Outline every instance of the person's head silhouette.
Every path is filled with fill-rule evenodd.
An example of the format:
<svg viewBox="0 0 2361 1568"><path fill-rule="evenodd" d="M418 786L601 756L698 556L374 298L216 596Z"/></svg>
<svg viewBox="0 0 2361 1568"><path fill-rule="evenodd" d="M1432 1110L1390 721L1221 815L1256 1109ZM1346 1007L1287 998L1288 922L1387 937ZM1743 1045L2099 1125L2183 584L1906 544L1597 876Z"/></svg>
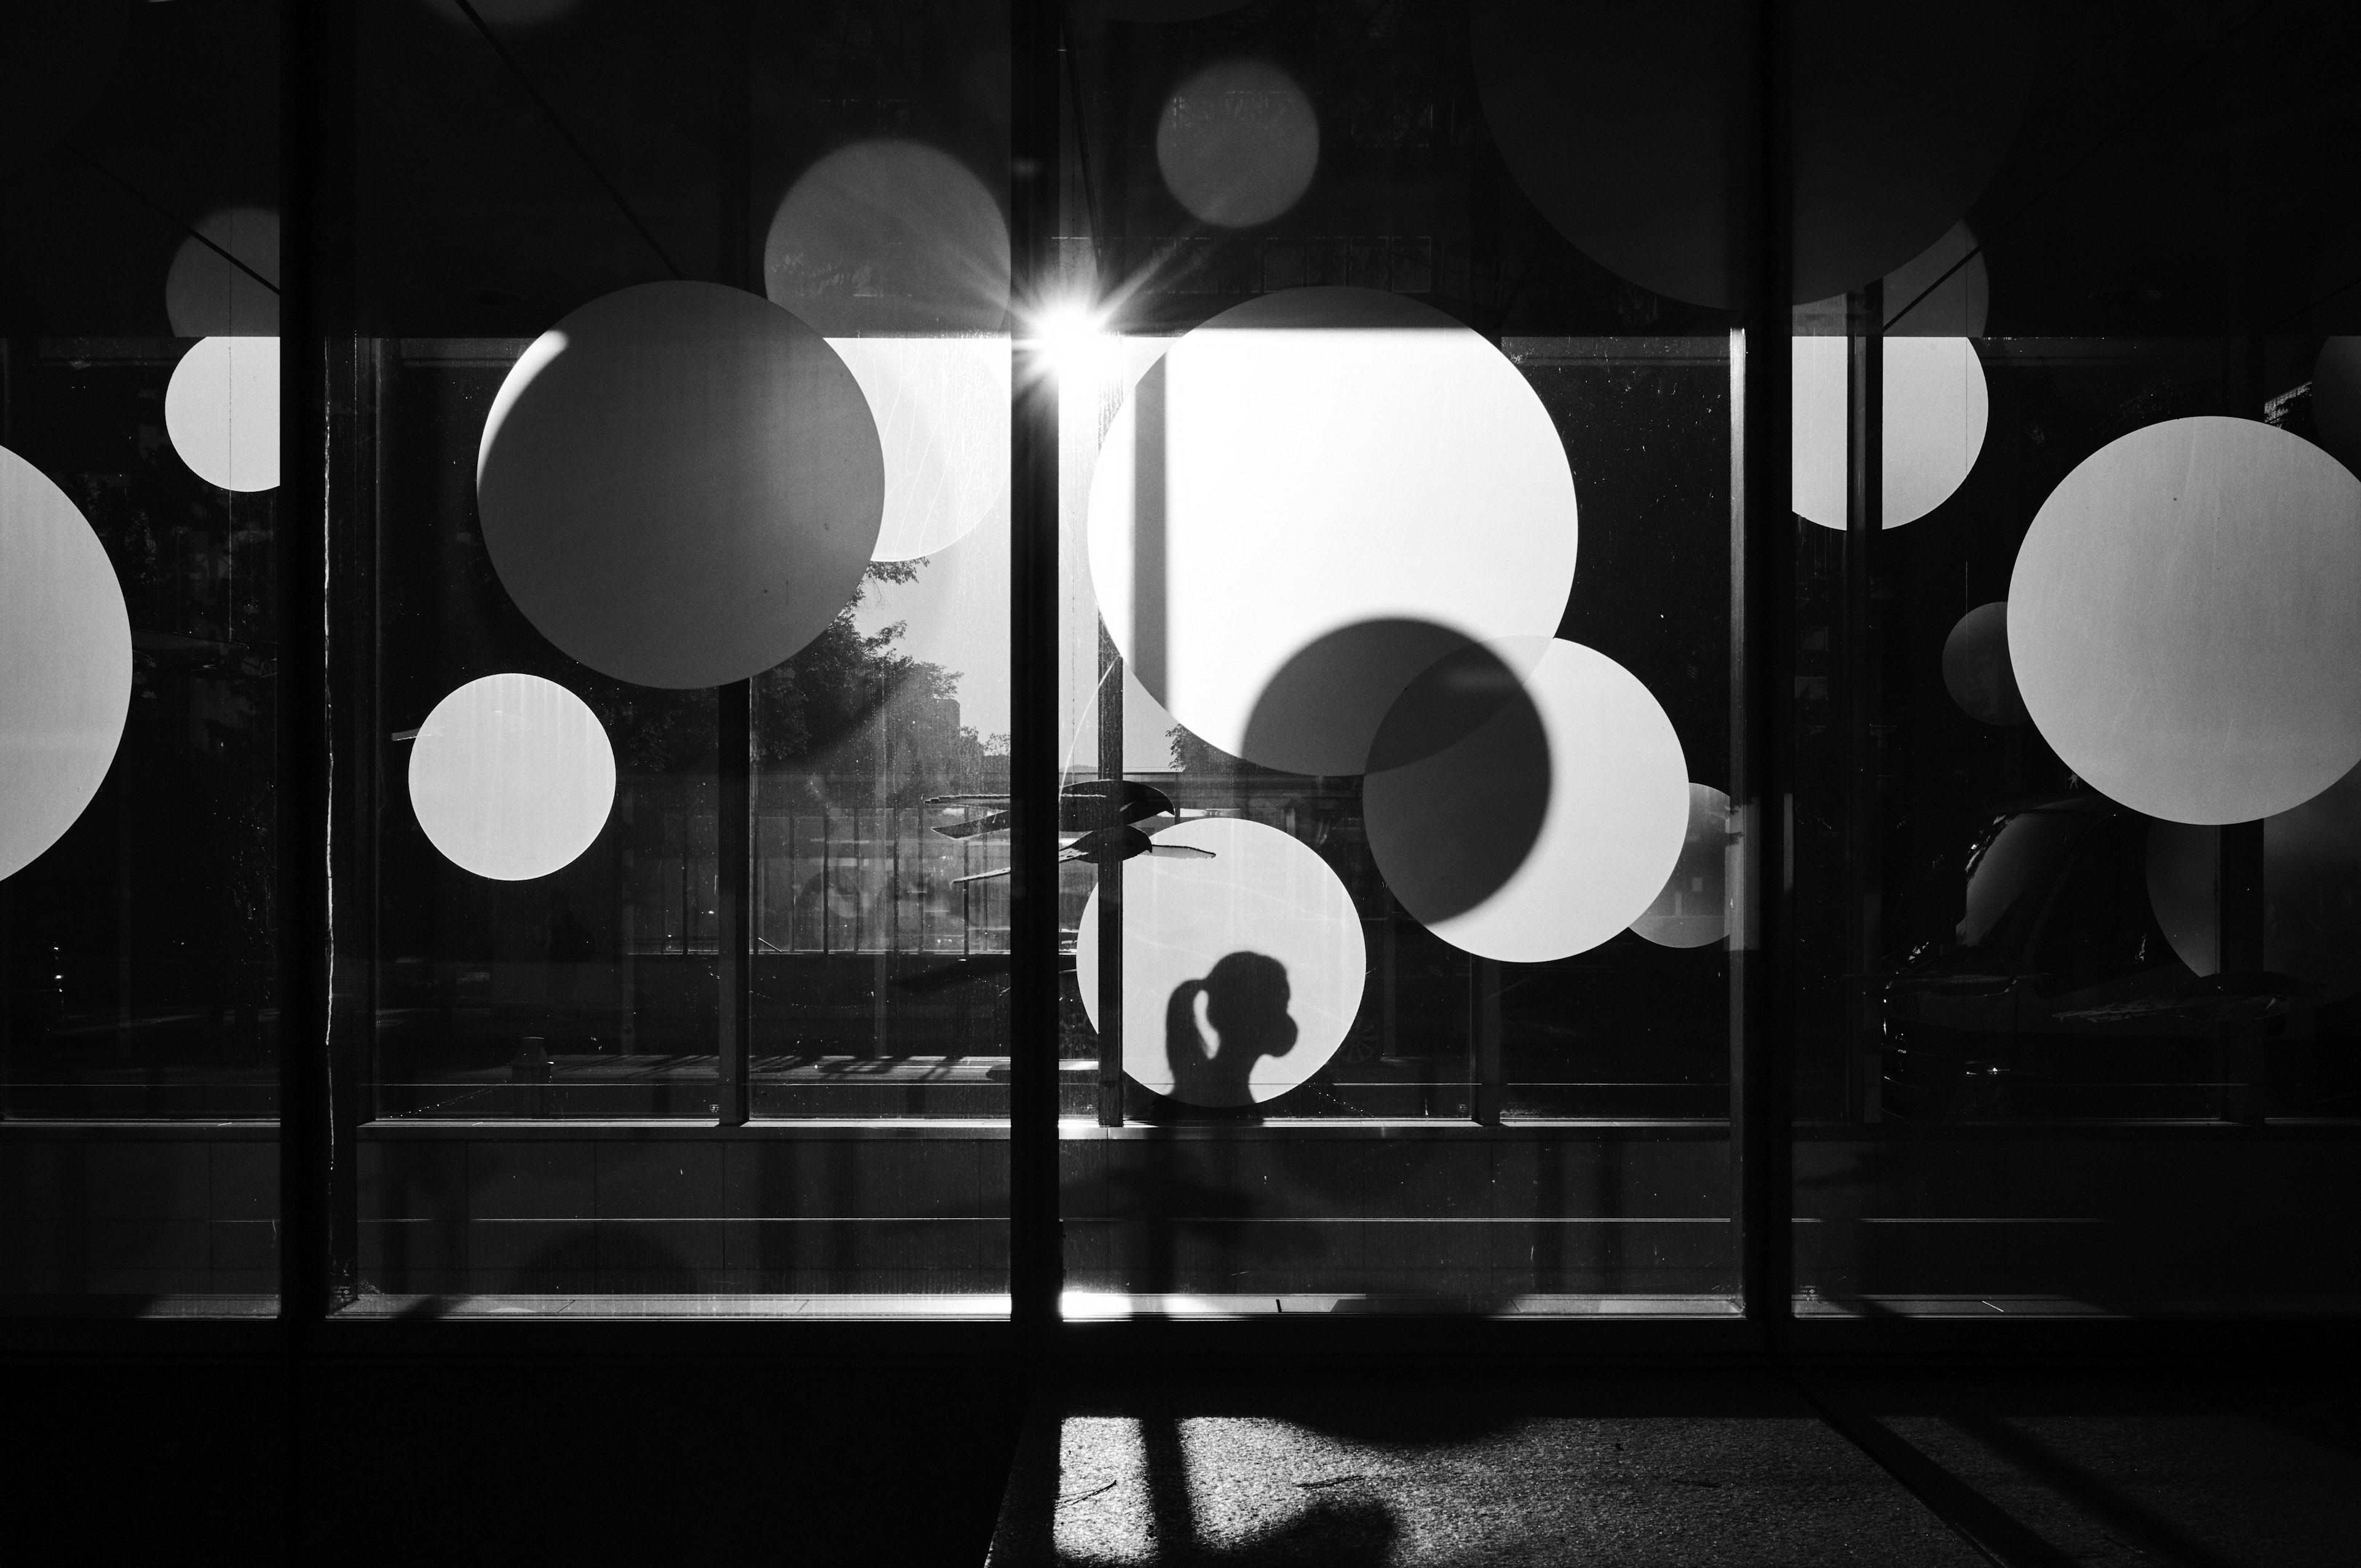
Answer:
<svg viewBox="0 0 2361 1568"><path fill-rule="evenodd" d="M1253 1102L1249 1079L1261 1058L1286 1055L1297 1042L1299 1028L1288 1011L1292 993L1285 966L1267 955L1239 950L1216 960L1203 979L1187 981L1176 989L1168 1004L1168 1056L1174 1076L1174 1098L1202 1107L1244 1107ZM1202 998L1202 1030L1199 1023L1198 999ZM1215 1036L1210 1048L1203 1036L1206 1029Z"/></svg>

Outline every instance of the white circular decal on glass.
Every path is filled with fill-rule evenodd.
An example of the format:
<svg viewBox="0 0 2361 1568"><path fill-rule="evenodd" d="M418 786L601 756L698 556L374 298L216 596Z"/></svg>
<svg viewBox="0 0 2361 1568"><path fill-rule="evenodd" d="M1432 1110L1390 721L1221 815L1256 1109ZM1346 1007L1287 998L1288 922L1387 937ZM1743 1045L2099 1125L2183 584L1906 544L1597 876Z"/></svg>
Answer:
<svg viewBox="0 0 2361 1568"><path fill-rule="evenodd" d="M1681 948L1703 948L1723 939L1727 933L1726 894L1730 805L1727 794L1711 786L1692 783L1689 786L1689 819L1681 851L1671 874L1656 899L1630 927L1636 935L1662 946Z"/></svg>
<svg viewBox="0 0 2361 1568"><path fill-rule="evenodd" d="M105 550L73 502L40 471L6 448L0 448L0 879L12 875L47 850L77 820L102 785L121 741L131 692L132 652L126 602Z"/></svg>
<svg viewBox="0 0 2361 1568"><path fill-rule="evenodd" d="M1167 100L1159 122L1155 148L1159 169L1173 197L1193 215L1208 224L1233 228L1267 224L1290 210L1309 188L1320 157L1320 130L1312 104L1299 86L1279 68L1259 60L1233 60L1208 66L1177 87Z"/></svg>
<svg viewBox="0 0 2361 1568"><path fill-rule="evenodd" d="M873 558L893 562L931 554L1007 514L1013 357L1006 324L1010 268L1009 238L998 200L978 177L952 156L919 142L884 137L851 144L819 158L797 178L774 214L763 249L767 297L826 336L860 384L877 424L884 474L882 523Z"/></svg>
<svg viewBox="0 0 2361 1568"><path fill-rule="evenodd" d="M834 337L828 340L852 373L870 405L881 443L884 483L881 528L872 558L881 561L910 560L940 553L987 523L1005 523L1010 478L1013 355L1009 337L999 335Z"/></svg>
<svg viewBox="0 0 2361 1568"><path fill-rule="evenodd" d="M1322 288L1275 292L1233 308L1178 339L1142 374L1108 429L1091 483L1088 526L1090 569L1101 615L1143 686L1191 732L1228 753L1301 774L1362 773L1378 724L1410 682L1455 649L1501 638L1553 635L1574 579L1577 538L1575 485L1551 416L1519 370L1484 338L1425 305L1369 290Z"/></svg>
<svg viewBox="0 0 2361 1568"><path fill-rule="evenodd" d="M1979 356L1967 338L1897 336L1883 339L1882 527L1899 527L1927 514L1956 492L1972 468L1986 436L1989 416L1988 389ZM1793 339L1792 494L1795 511L1823 527L1846 528L1848 338L1814 334Z"/></svg>
<svg viewBox="0 0 2361 1568"><path fill-rule="evenodd" d="M461 869L495 881L522 881L548 875L577 860L602 830L615 801L616 766L609 738L595 714L578 696L556 684L531 674L506 673L473 680L440 700L417 733L410 758L407 782L419 825L438 850Z"/></svg>
<svg viewBox="0 0 2361 1568"><path fill-rule="evenodd" d="M2119 438L2080 464L2043 504L2016 557L2005 616L2011 663L2025 706L2046 741L2092 788L2136 810L2171 821L2213 825L2267 817L2317 795L2361 761L2361 481L2311 442L2255 421L2208 415L2160 422Z"/></svg>
<svg viewBox="0 0 2361 1568"><path fill-rule="evenodd" d="M1984 604L1968 611L1948 634L1941 655L1941 671L1947 691L1962 712L1986 724L2000 728L2025 723L2027 715L2015 678L2008 648L2007 606L2004 601Z"/></svg>
<svg viewBox="0 0 2361 1568"><path fill-rule="evenodd" d="M1005 333L1011 268L1007 225L994 192L959 159L920 142L885 137L853 143L818 159L797 178L774 214L763 245L766 296L828 337Z"/></svg>
<svg viewBox="0 0 2361 1568"><path fill-rule="evenodd" d="M1308 1080L1329 1060L1351 1027L1363 998L1367 960L1361 921L1345 888L1320 856L1290 834L1244 818L1187 820L1155 836L1156 843L1210 850L1211 859L1140 855L1123 863L1124 965L1123 1051L1126 1074L1147 1089L1197 1105L1234 1107L1269 1101ZM1076 959L1082 1004L1095 1028L1099 1020L1097 894L1094 890L1081 920Z"/></svg>
<svg viewBox="0 0 2361 1568"><path fill-rule="evenodd" d="M198 222L195 235L184 239L176 251L166 280L166 309L173 335L180 337L241 336L276 337L279 330L280 219L276 211L241 206L211 214Z"/></svg>
<svg viewBox="0 0 2361 1568"><path fill-rule="evenodd" d="M617 679L671 689L718 685L767 670L804 648L849 604L878 541L884 482L877 431L860 385L829 344L790 313L748 292L695 281L625 288L574 311L527 349L503 383L486 421L478 466L478 495L486 544L503 587L533 626L567 655Z"/></svg>
<svg viewBox="0 0 2361 1568"><path fill-rule="evenodd" d="M1957 223L1928 248L1884 278L1882 284L1883 335L1887 336L1978 338L1984 334L1989 311L1989 277L1980 243L1968 224ZM1845 335L1850 322L1850 298L1838 295L1797 305L1791 312L1797 335Z"/></svg>
<svg viewBox="0 0 2361 1568"><path fill-rule="evenodd" d="M263 336L218 336L201 339L181 357L168 383L164 406L166 431L176 453L192 472L210 484L236 493L273 489L280 480L280 339Z"/></svg>
<svg viewBox="0 0 2361 1568"><path fill-rule="evenodd" d="M1502 650L1500 660L1511 669L1531 663L1522 684L1531 707L1505 706L1468 734L1403 765L1371 773L1364 783L1365 819L1371 855L1401 905L1445 941L1482 957L1514 962L1547 961L1586 951L1620 933L1656 903L1681 856L1692 817L1686 761L1671 721L1646 686L1616 662L1584 645L1554 639L1535 661ZM1467 859L1447 836L1470 821L1513 819L1522 803L1500 798L1526 788L1542 792L1529 849L1491 887L1467 888L1462 874ZM1538 718L1543 761L1537 766L1503 761L1517 754L1501 732L1529 720Z"/></svg>

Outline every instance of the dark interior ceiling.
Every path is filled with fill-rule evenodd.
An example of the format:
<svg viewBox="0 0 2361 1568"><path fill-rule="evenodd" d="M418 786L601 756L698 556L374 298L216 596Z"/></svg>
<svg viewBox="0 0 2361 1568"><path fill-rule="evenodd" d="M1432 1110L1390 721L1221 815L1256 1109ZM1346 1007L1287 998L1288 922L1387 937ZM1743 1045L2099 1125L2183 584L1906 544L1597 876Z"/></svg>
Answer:
<svg viewBox="0 0 2361 1568"><path fill-rule="evenodd" d="M514 72L447 0L381 0L359 8L356 243L363 330L406 335L527 335L598 293L672 275L730 279L729 248L761 230L796 174L828 149L870 135L910 136L949 150L1002 191L1008 142L1005 7L936 0L730 6L715 0L585 0L534 26L498 22ZM2030 104L2005 162L1967 216L1987 248L1993 335L2309 334L2361 328L2361 99L2349 72L2356 27L2347 7L2317 0L2121 0L2060 9L2023 46L2039 56ZM1160 194L1145 132L1168 75L1251 47L1302 73L1320 106L1329 149L1311 201L1256 237L1422 232L1434 236L1436 302L1488 330L1514 334L1720 331L1728 316L1646 293L1586 258L1541 220L1483 141L1455 6L1411 0L1265 0L1220 16L1159 27L1078 16L1079 123L1092 141L1089 190L1069 172L1071 228L1113 194L1135 233L1185 235L1185 217ZM162 280L187 224L227 205L279 201L278 8L265 0L120 1L4 23L16 95L0 189L12 239L0 257L0 311L12 335L165 335ZM1178 325L1235 302L1215 289L1167 298L1148 315ZM742 138L724 108L736 88L750 107ZM743 206L721 200L743 174ZM1455 246L1480 263L1452 271Z"/></svg>

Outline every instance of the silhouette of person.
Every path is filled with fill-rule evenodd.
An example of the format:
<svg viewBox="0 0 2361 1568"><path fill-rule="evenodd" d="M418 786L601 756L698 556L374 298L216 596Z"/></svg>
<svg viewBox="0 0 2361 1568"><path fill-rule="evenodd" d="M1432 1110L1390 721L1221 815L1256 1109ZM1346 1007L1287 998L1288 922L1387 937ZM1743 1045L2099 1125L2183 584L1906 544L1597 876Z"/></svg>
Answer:
<svg viewBox="0 0 2361 1568"><path fill-rule="evenodd" d="M1241 950L1218 959L1202 980L1187 981L1175 989L1167 1005L1167 1052L1174 1080L1173 1098L1194 1106L1213 1109L1251 1108L1250 1077L1259 1058L1286 1055L1297 1042L1299 1028L1288 1012L1291 992L1285 967L1274 958ZM1215 1035L1216 1044L1210 1050L1198 1024L1197 1001L1204 998L1204 1022Z"/></svg>

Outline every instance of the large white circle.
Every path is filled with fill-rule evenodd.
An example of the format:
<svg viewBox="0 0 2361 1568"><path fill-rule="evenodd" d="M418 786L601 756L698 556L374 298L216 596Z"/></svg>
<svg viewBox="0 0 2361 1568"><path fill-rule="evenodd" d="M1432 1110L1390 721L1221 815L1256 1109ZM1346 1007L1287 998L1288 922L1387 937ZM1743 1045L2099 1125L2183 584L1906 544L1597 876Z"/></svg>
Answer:
<svg viewBox="0 0 2361 1568"><path fill-rule="evenodd" d="M2122 436L2082 462L2044 502L2016 557L2005 614L2011 661L2026 707L2047 742L2092 788L2138 811L2171 821L2213 825L2267 817L2318 795L2361 761L2361 481L2309 441L2254 421L2206 415L2165 422Z"/></svg>
<svg viewBox="0 0 2361 1568"><path fill-rule="evenodd" d="M1317 853L1286 832L1245 819L1208 818L1183 822L1155 836L1156 843L1210 850L1213 859L1139 856L1123 863L1124 967L1123 1050L1126 1073L1145 1088L1200 1105L1236 1105L1267 1102L1303 1083L1326 1064L1359 1012L1367 960L1360 919L1346 889ZM1098 1025L1098 894L1094 890L1082 917L1075 961L1082 1002L1094 1027ZM1239 955L1255 955L1283 970L1284 992L1251 983L1268 964L1238 963ZM1218 993L1222 978L1243 969L1246 1006ZM1217 982L1213 996L1191 989L1211 977ZM1212 1060L1191 1058L1192 1044Z"/></svg>
<svg viewBox="0 0 2361 1568"><path fill-rule="evenodd" d="M280 340L274 336L218 336L201 339L181 357L168 383L164 411L167 433L177 455L192 472L209 483L235 493L273 489L280 481Z"/></svg>
<svg viewBox="0 0 2361 1568"><path fill-rule="evenodd" d="M6 448L0 448L0 879L12 875L49 849L79 818L104 780L121 740L131 691L132 652L126 602L104 549L74 503L40 471Z"/></svg>
<svg viewBox="0 0 2361 1568"><path fill-rule="evenodd" d="M1090 565L1101 615L1143 685L1181 724L1219 749L1263 764L1305 773L1348 774L1364 770L1368 741L1395 696L1456 641L1554 634L1573 581L1577 537L1575 485L1553 421L1522 375L1488 341L1430 307L1370 290L1323 288L1279 291L1233 308L1179 338L1141 377L1108 431L1092 479L1088 525ZM1292 663L1358 627L1430 628L1444 644L1394 660L1362 652L1320 676L1328 724L1256 724L1257 710Z"/></svg>
<svg viewBox="0 0 2361 1568"><path fill-rule="evenodd" d="M1290 210L1309 188L1320 157L1319 122L1310 99L1287 73L1264 60L1231 60L1210 65L1191 77L1170 94L1159 121L1155 148L1159 171L1170 193L1190 213L1205 223L1235 229L1268 223Z"/></svg>
<svg viewBox="0 0 2361 1568"><path fill-rule="evenodd" d="M279 297L274 287L280 274L280 226L278 213L265 208L236 207L210 214L195 225L197 235L184 239L177 249L166 278L166 309L174 336L188 338L214 336L276 336L279 333ZM222 255L223 250L236 258L237 266Z"/></svg>
<svg viewBox="0 0 2361 1568"><path fill-rule="evenodd" d="M1013 356L1009 337L997 335L840 337L828 340L859 382L877 425L884 467L883 521L872 558L881 561L910 560L940 552L985 524L1006 520L1010 477Z"/></svg>
<svg viewBox="0 0 2361 1568"><path fill-rule="evenodd" d="M771 668L808 644L852 599L878 538L884 479L876 427L854 376L824 340L786 311L744 291L694 281L629 287L576 310L526 350L503 383L486 421L478 466L478 495L487 547L504 588L534 626L563 652L606 674L642 685L675 688L719 685Z"/></svg>
<svg viewBox="0 0 2361 1568"><path fill-rule="evenodd" d="M1547 740L1548 796L1539 832L1521 866L1481 903L1438 917L1423 877L1413 869L1455 798L1477 801L1494 784L1467 762L1484 754L1481 732L1409 764L1369 774L1364 784L1365 818L1372 857L1402 906L1449 944L1482 957L1514 962L1542 962L1587 951L1623 931L1654 905L1682 853L1691 820L1691 792L1685 755L1670 720L1647 687L1615 661L1584 645L1553 639L1523 680ZM1503 649L1502 661L1514 666L1522 661Z"/></svg>
<svg viewBox="0 0 2361 1568"><path fill-rule="evenodd" d="M1723 939L1727 933L1727 863L1730 842L1729 830L1730 803L1727 794L1711 786L1692 783L1689 786L1689 817L1683 845L1675 866L1656 898L1630 927L1637 936L1658 945L1679 948L1701 948Z"/></svg>
<svg viewBox="0 0 2361 1568"><path fill-rule="evenodd" d="M1882 526L1894 528L1924 517L1957 491L1973 466L1986 436L1989 415L1988 388L1979 357L1971 341L1959 337L1894 336L1883 339ZM1811 334L1792 340L1792 504L1797 513L1824 527L1846 528L1848 338Z"/></svg>
<svg viewBox="0 0 2361 1568"><path fill-rule="evenodd" d="M421 727L409 759L408 782L413 810L429 840L452 862L481 877L520 882L548 875L577 860L602 830L615 800L616 771L611 745L597 717L577 695L552 682L531 674L506 673L473 680L443 697Z"/></svg>

